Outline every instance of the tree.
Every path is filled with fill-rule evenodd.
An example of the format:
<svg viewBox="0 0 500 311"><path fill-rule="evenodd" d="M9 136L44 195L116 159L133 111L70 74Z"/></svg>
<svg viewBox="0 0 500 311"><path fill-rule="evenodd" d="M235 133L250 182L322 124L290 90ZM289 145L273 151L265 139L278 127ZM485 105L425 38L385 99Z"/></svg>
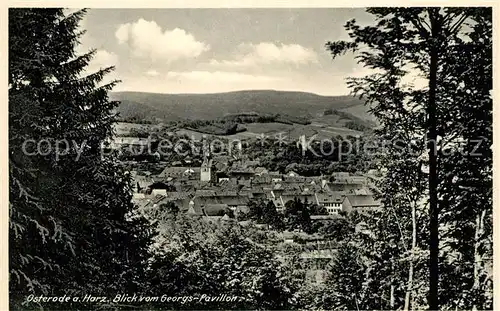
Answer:
<svg viewBox="0 0 500 311"><path fill-rule="evenodd" d="M340 248L331 265L329 271L331 275L327 280L326 286L329 290L329 294L325 299L324 303L331 309L356 310L365 309L363 304L362 297L359 296L362 290L362 285L365 278L366 264L360 256L358 247L353 246L349 244L346 244Z"/></svg>
<svg viewBox="0 0 500 311"><path fill-rule="evenodd" d="M151 284L151 291L157 295L188 295L199 296L203 294L214 296L221 294L238 297L238 301L226 302L212 302L194 301L171 306L176 309L223 309L228 307L238 309L288 309L294 305L293 295L299 285L290 278L289 272L282 263L277 260L272 252L264 246L252 240L249 233L236 224L228 224L224 226L213 225L202 220L183 215L177 217L160 220L158 224L159 233L156 239L151 268L148 274Z"/></svg>
<svg viewBox="0 0 500 311"><path fill-rule="evenodd" d="M269 225L272 229L280 231L284 229L283 215L279 213L276 209L276 207L272 201L268 201L264 206L263 211L263 217L262 219L265 224Z"/></svg>
<svg viewBox="0 0 500 311"><path fill-rule="evenodd" d="M338 242L342 241L348 238L353 232L353 228L347 219L343 217L339 217L329 221L318 229L318 233L324 235L327 240L333 239Z"/></svg>
<svg viewBox="0 0 500 311"><path fill-rule="evenodd" d="M454 93L443 97L442 101L467 102L466 108L451 104L444 112L455 121L442 130L448 134L440 148L443 155L438 163L439 169L444 172L438 192L443 195L440 201L442 220L447 225L442 231L442 255L444 259L440 268L447 273L441 280L444 299L455 301L458 309L492 309L492 281L492 209L492 99L490 94L492 87L492 11L487 8L477 8L468 12L471 20L469 37L459 41L459 48L450 49L445 56L447 76L440 83L447 89L455 89Z"/></svg>
<svg viewBox="0 0 500 311"><path fill-rule="evenodd" d="M315 204L311 205L311 214L314 215L328 215L328 212L325 207L321 205L320 205Z"/></svg>
<svg viewBox="0 0 500 311"><path fill-rule="evenodd" d="M153 216L152 214L151 216L153 219L158 220L166 218L177 217L177 216L179 212L179 208L175 203L171 202L167 202L167 203L160 204L153 212Z"/></svg>
<svg viewBox="0 0 500 311"><path fill-rule="evenodd" d="M471 197L473 190L464 188L452 190L448 186L452 180L470 183L480 176L465 176L451 167L458 164L463 172L474 170L487 180L490 175L491 155L487 150L490 146L491 106L491 8L373 8L367 10L377 18L377 26L360 27L353 21L347 22L346 27L354 41L329 42L326 47L335 57L350 49L358 52L358 61L377 72L363 78L350 80L350 85L356 93L365 98L371 109L382 124L379 134L384 138L395 137L398 144L393 146L412 152L395 159L393 155L388 155L383 163L387 170L385 181L391 187L385 187L384 202L387 207L403 211L401 227L401 239L405 240L410 234L412 242L405 308L409 306L409 293L413 291L413 271L419 260L415 255L418 240L427 241L429 246L429 274L428 305L430 309L439 309L439 295L447 297L450 293L448 286L443 290L438 287L439 281L446 280L446 276L439 276L439 269L446 268L446 261L439 261L439 257L450 256L451 251L440 251L440 247L449 243L450 226L454 227L461 220L471 225L470 217L462 213L451 223L449 218L451 198L459 199L463 209L470 213L478 200ZM416 72L426 80L428 88L419 88L405 81L411 72ZM483 153L471 161L471 141L480 138L484 145ZM482 190L483 211L488 211L491 194ZM478 217L477 231L484 235L481 211ZM422 215L419 211L428 204L429 209L428 215ZM463 294L468 291L466 284L455 291ZM461 145L465 140L469 152L464 155ZM427 180L427 190L420 190L425 176ZM477 74L473 79L482 82L481 86L471 79L469 72ZM472 119L475 124L463 123L464 119ZM469 305L473 301L470 295L467 302L459 305ZM423 223L421 215L429 218ZM464 255L469 251L456 250ZM445 301L461 301L454 293L455 300ZM486 160L484 165L475 161ZM421 141L426 135L426 145ZM411 226L408 234L406 223ZM450 150L455 156L448 157ZM439 235L446 240L440 242ZM467 266L466 260L460 265ZM467 104L458 104L466 100ZM394 181L403 183L394 185Z"/></svg>
<svg viewBox="0 0 500 311"><path fill-rule="evenodd" d="M10 255L10 294L12 306L17 306L29 292L55 296L63 293L79 295L86 293L105 295L111 291L128 292L141 290L143 270L146 263L149 240L146 221L134 213L131 197L130 177L117 165L113 154L101 154L101 146L112 133L113 110L119 103L109 101L107 93L118 81L102 84L103 77L114 69L110 67L85 75L85 68L95 54L94 50L82 55L75 55L75 48L82 33L76 29L84 14L84 10L68 15L61 9L9 9L9 139L10 217L9 243ZM71 306L58 304L49 307L66 309Z"/></svg>
<svg viewBox="0 0 500 311"><path fill-rule="evenodd" d="M327 268L328 273L325 282L324 291L322 295L323 299L313 306L314 309L341 309L348 310L355 309L359 310L374 309L384 310L389 309L399 309L402 305L401 294L404 290L404 283L398 281L402 278L403 268L402 261L396 256L399 252L400 242L398 234L397 219L388 209L367 214L360 214L355 211L348 215L346 221L347 229L350 233L338 243L336 255Z"/></svg>
<svg viewBox="0 0 500 311"><path fill-rule="evenodd" d="M249 210L245 218L255 221L259 223L261 222L264 216L264 210L265 202L262 200L251 200L248 204L248 208Z"/></svg>
<svg viewBox="0 0 500 311"><path fill-rule="evenodd" d="M242 301L231 306L240 309L289 309L293 303L292 299L294 292L293 284L289 278L284 266L276 259L271 251L247 238L244 232L237 227L231 226L217 231L217 242L213 247L217 259L211 267L210 273L217 282L222 285L222 292L242 297Z"/></svg>
<svg viewBox="0 0 500 311"><path fill-rule="evenodd" d="M259 224L264 224L268 225L273 229L280 231L284 229L283 216L277 212L276 207L272 201L268 201L262 199L258 200L251 200L248 205L250 211L241 219L249 219L254 221Z"/></svg>
<svg viewBox="0 0 500 311"><path fill-rule="evenodd" d="M289 230L293 230L297 229L306 232L310 232L312 228L311 223L310 215L309 206L307 202L303 203L297 198L285 203L285 214L284 216L286 228Z"/></svg>

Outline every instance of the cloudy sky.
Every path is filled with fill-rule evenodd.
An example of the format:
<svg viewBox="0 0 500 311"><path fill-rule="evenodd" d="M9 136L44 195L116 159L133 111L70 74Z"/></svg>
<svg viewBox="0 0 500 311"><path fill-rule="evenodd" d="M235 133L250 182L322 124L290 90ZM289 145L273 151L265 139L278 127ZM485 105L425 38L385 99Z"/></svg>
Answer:
<svg viewBox="0 0 500 311"><path fill-rule="evenodd" d="M81 50L94 48L98 51L92 65L92 69L115 64L116 70L113 75L123 81L115 91L138 91L162 93L209 93L248 89L269 89L303 91L326 95L343 95L349 92L345 84L345 77L363 75L367 71L357 65L352 55L346 55L333 61L324 47L325 41L349 38L342 26L353 17L362 24L370 22L372 18L361 9L323 9L93 9L89 11L81 26L88 31L82 39Z"/></svg>

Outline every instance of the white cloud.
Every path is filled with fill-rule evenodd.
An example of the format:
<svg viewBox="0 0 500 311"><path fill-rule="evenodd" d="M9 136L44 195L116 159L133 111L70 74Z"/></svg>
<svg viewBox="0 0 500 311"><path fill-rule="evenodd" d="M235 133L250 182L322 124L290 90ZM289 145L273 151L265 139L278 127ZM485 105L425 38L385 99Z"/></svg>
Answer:
<svg viewBox="0 0 500 311"><path fill-rule="evenodd" d="M122 24L120 25L115 33L115 37L117 38L119 44L122 44L128 41L130 28L131 28L131 24L129 23L125 23L127 24Z"/></svg>
<svg viewBox="0 0 500 311"><path fill-rule="evenodd" d="M428 87L428 81L425 77L422 71L416 68L412 65L406 65L400 68L406 72L406 74L402 76L399 82L399 87L408 87L412 89L419 90L423 89ZM352 72L344 74L346 77L359 78L363 78L375 74L382 74L385 72L383 70L364 67L359 64L352 68Z"/></svg>
<svg viewBox="0 0 500 311"><path fill-rule="evenodd" d="M209 63L215 66L238 67L252 67L260 65L278 64L303 65L318 62L318 55L311 49L306 48L298 44L282 44L278 45L268 42L262 42L258 44L241 44L239 47L239 53L233 60L224 60L220 61L213 59Z"/></svg>
<svg viewBox="0 0 500 311"><path fill-rule="evenodd" d="M160 73L158 71L151 69L152 70L148 70L146 73L146 75L155 77L159 75Z"/></svg>
<svg viewBox="0 0 500 311"><path fill-rule="evenodd" d="M182 29L176 28L172 30L164 30L154 21L147 21L142 18L133 23L121 24L115 33L115 36L120 44L128 43L134 56L141 58L148 58L154 61L162 61L171 62L185 58L194 58L209 50L210 46L203 42L197 41L195 37L191 34Z"/></svg>
<svg viewBox="0 0 500 311"><path fill-rule="evenodd" d="M96 51L93 58L92 58L82 74L86 75L97 72L101 69L107 68L113 66L117 66L119 62L118 57L115 53L106 51L101 49ZM114 75L114 72L110 74ZM111 76L109 74L106 76Z"/></svg>
<svg viewBox="0 0 500 311"><path fill-rule="evenodd" d="M118 62L118 57L115 53L111 52L101 49L102 50L97 50L92 59L89 63L87 67L80 73L80 78L97 72L102 69L118 65L119 61ZM115 80L120 80L119 74L115 70L105 75L99 85L103 85Z"/></svg>
<svg viewBox="0 0 500 311"><path fill-rule="evenodd" d="M88 66L105 68L111 66L116 66L118 63L118 57L115 53L106 51L107 50L97 50L94 56L89 65Z"/></svg>

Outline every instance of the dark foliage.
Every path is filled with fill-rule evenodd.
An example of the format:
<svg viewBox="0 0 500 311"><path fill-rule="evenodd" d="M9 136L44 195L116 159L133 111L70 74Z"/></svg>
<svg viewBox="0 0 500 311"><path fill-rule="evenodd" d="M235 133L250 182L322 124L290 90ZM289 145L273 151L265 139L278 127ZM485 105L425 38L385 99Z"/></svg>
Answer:
<svg viewBox="0 0 500 311"><path fill-rule="evenodd" d="M74 50L81 34L76 27L86 11L79 11L65 17L62 9L9 9L9 143L10 215L9 245L10 255L10 299L12 308L16 309L29 293L57 296L65 293L69 295L103 295L113 292L141 292L149 242L146 222L133 214L134 210L131 200L130 178L116 163L114 155L101 155L101 145L111 134L114 117L112 111L119 103L108 100L107 93L118 81L102 85L102 78L114 68L110 67L94 73L86 73L85 68L96 51L76 56ZM47 140L52 147L68 147L66 152L37 154L24 152L23 143L29 140ZM83 305L54 304L43 308L91 308ZM76 145L83 146L79 159Z"/></svg>

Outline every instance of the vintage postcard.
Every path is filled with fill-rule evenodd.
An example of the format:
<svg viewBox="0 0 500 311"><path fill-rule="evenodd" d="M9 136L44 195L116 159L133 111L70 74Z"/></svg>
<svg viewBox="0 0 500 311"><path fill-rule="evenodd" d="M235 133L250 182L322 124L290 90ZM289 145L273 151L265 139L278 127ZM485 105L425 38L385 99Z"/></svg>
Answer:
<svg viewBox="0 0 500 311"><path fill-rule="evenodd" d="M272 4L268 7L244 5L149 7L103 7L30 4L12 5L6 10L7 41L8 145L8 176L4 178L8 193L8 235L5 252L8 256L8 307L13 310L493 310L493 50L494 2L471 6L365 4L357 7Z"/></svg>

